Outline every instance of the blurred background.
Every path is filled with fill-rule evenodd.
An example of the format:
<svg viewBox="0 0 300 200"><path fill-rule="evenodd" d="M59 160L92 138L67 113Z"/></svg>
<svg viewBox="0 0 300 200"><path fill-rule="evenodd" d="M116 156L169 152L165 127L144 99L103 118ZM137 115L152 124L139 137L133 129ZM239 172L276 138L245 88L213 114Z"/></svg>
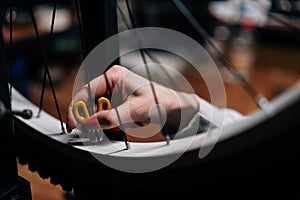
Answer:
<svg viewBox="0 0 300 200"><path fill-rule="evenodd" d="M207 32L215 44L239 71L254 89L270 100L295 84L300 79L300 39L299 35L300 25L300 1L294 0L266 0L256 1L246 0L208 1L189 0L183 2ZM12 58L7 53L7 60L12 59L13 68L13 85L33 102L38 105L41 92L44 74L43 61L40 49L28 10L22 7L13 7L11 15L8 9L3 15L3 26L2 30L6 48L9 53L11 35L13 39ZM234 108L244 114L252 113L258 108L252 97L247 93L236 79L219 60L214 49L207 45L206 38L202 38L179 11L170 0L129 0L137 28L149 26L170 28L181 32L191 37L204 46L216 63L223 76L227 97L227 107ZM57 9L53 40L49 49L49 69L56 91L59 104L65 121L66 109L72 97L73 84L76 73L82 61L82 56L79 31L76 16L74 0L59 2ZM19 164L19 174L31 182L33 199L65 199L63 190L59 185L51 183L50 179L42 178L33 170L28 169L28 166ZM43 45L47 47L53 9L53 3L38 3L34 8L34 12ZM209 101L210 99L205 83L201 82L202 78L195 75L190 67L183 67L183 72L194 87L196 93ZM57 117L54 100L48 83L45 90L45 98L43 109ZM128 29L125 23L119 11L118 16L118 26L120 32ZM124 0L117 0L126 17L128 17ZM136 58L129 57L123 60L125 65L129 65L134 62ZM171 61L176 58L167 57ZM177 65L183 65L181 61ZM10 31L12 27L12 36Z"/></svg>

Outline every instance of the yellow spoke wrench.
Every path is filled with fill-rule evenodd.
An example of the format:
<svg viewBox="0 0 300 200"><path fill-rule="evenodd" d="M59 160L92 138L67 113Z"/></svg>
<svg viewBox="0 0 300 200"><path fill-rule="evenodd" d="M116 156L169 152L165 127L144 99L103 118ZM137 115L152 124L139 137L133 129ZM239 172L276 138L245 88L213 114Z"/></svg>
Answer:
<svg viewBox="0 0 300 200"><path fill-rule="evenodd" d="M88 111L86 103L83 101L79 101L74 104L73 111L75 119L80 123L84 125L83 128L87 130L89 139L90 139L90 142L94 142L93 143L102 141L103 136L103 132L101 128L97 119L91 119L91 115ZM106 110L110 110L111 109L111 105L110 101L106 98L101 96L98 100L98 111Z"/></svg>
<svg viewBox="0 0 300 200"><path fill-rule="evenodd" d="M83 101L79 101L74 104L74 108L73 110L75 119L79 122L83 124L91 117L89 113L85 102ZM106 110L110 110L111 109L111 105L110 101L106 98L104 97L100 97L98 100L98 111ZM82 113L80 112L81 110L82 112Z"/></svg>

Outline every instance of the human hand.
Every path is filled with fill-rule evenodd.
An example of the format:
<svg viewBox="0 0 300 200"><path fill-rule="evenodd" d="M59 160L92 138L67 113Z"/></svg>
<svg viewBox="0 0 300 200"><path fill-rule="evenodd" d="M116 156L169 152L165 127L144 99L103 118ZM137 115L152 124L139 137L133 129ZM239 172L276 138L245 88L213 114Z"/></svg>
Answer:
<svg viewBox="0 0 300 200"><path fill-rule="evenodd" d="M155 123L163 126L166 125L172 129L177 130L186 125L199 109L198 101L190 94L173 90L160 84L153 82L152 83L145 78L132 72L126 68L116 65L111 68L103 74L90 82L90 89L93 95L93 98L97 99L102 96L110 97L113 109L96 112L96 104L93 105L95 113L90 118L97 118L97 119L101 128L105 130L120 126L122 124L123 127L135 127L137 123L148 124ZM73 113L73 104L78 101L81 100L88 102L88 86L86 85L79 90L74 97L68 109L67 118L67 131L70 132L79 125L75 119ZM151 130L155 132L158 130Z"/></svg>

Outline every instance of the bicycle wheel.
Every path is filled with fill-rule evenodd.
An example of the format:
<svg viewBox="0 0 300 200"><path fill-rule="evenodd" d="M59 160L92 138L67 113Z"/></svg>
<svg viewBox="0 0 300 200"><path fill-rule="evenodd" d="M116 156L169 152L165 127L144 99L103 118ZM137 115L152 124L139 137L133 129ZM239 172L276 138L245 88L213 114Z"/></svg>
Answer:
<svg viewBox="0 0 300 200"><path fill-rule="evenodd" d="M212 184L220 186L223 191L229 190L232 186L241 191L247 192L254 190L256 195L260 191L264 195L269 195L270 190L259 188L265 184L270 184L272 189L284 189L274 180L286 181L295 173L297 168L296 159L299 152L296 147L296 142L299 137L297 133L297 121L299 114L300 88L298 84L274 98L269 104L272 109L272 115L266 115L265 110L258 110L247 119L234 126L224 127L211 130L210 134L214 135L221 131L220 137L215 145L210 141L205 140L209 133L203 133L172 140L168 146L163 141L146 143L130 142L131 149L124 149L124 141L117 141L101 146L91 146L69 145L67 136L63 134L64 124L42 110L39 117L27 121L17 116L14 121L15 125L15 139L19 156L23 162L29 163L31 170L38 170L42 177L51 177L53 183L59 183L67 190L74 188L78 197L90 197L98 194L98 188L102 187L104 191L100 196L109 196L116 195L121 197L150 192L150 196L156 196L162 193L171 196L180 193L196 194L199 187L204 190L202 196L211 197L220 195L212 193L215 189ZM97 22L90 19L99 19L98 12L90 12L98 7L80 1L82 22L84 32L82 40L84 41L83 55L86 57L91 50L102 41L117 32L116 13L116 5L104 0L101 6L105 12L101 12L105 18L99 27ZM126 162L122 169L136 165L147 165L152 162L160 161L171 158L171 163L161 169L146 173L130 173L112 168L98 161L103 158L108 159L111 163ZM32 109L35 114L40 109L12 87L12 110ZM199 158L200 150L210 149L213 144L213 149L206 157ZM291 190L290 189L273 192L274 197ZM8 89L5 93L5 101L9 101ZM282 170L286 173L279 173L274 178L274 173ZM273 154L279 147L281 154ZM252 186L252 181L259 181L256 186ZM196 186L191 180L200 181ZM284 120L290 116L294 117L289 120ZM104 36L101 27L105 27ZM227 196L235 196L236 194L231 193ZM90 30L97 26L98 30ZM230 185L224 186L229 180ZM133 189L133 193L127 193ZM109 6L114 5L113 9ZM97 16L90 15L92 13Z"/></svg>

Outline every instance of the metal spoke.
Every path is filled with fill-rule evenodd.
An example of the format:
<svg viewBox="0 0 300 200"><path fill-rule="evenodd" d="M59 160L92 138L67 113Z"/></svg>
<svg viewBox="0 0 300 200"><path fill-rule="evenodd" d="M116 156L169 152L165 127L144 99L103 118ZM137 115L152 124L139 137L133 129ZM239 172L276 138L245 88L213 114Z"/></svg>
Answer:
<svg viewBox="0 0 300 200"><path fill-rule="evenodd" d="M44 62L45 72L49 81L51 89L55 104L62 130L62 134L65 134L66 132L63 125L63 122L59 107L58 101L57 99L55 89L52 80L49 70L48 63L48 59L46 56L42 43L38 29L34 14L32 9L31 7L30 12L31 18L34 28L36 36L37 39L42 53L42 58ZM54 15L53 14L52 19L51 30L50 35L53 34L53 30L55 15L55 11L53 11ZM51 42L52 38L49 38L49 44L51 44ZM48 52L49 54L50 45L48 48ZM40 113L39 111L38 116L39 118ZM57 3L53 4L56 5L56 4ZM56 8L56 6L53 7ZM46 79L42 80L45 81L45 80Z"/></svg>
<svg viewBox="0 0 300 200"><path fill-rule="evenodd" d="M163 115L161 109L158 105L159 105L159 103L156 91L155 90L152 77L147 60L145 54L147 54L151 56L153 59L153 55L152 57L149 52L144 49L139 49L143 62L145 66L147 77L149 81L153 98L154 98L154 101L157 106L158 113L160 121L161 122L160 125L162 133L168 145L170 141L170 135L166 132L165 127L163 123ZM136 25L130 6L128 0L125 1L126 5L127 11L129 15L130 21L133 29L137 28L136 27ZM139 43L141 42L137 34L137 40ZM119 8L118 10L121 12L123 11ZM125 14L120 15L123 16L125 16ZM124 21L126 21L125 18Z"/></svg>
<svg viewBox="0 0 300 200"><path fill-rule="evenodd" d="M75 0L76 11L77 17L77 21L79 29L81 43L81 47L83 56L84 59L87 55L87 53L85 47L84 35L83 26L81 18L80 5L78 1L79 0ZM85 77L88 88L88 102L89 100L88 106L89 112L91 113L95 112L93 110L93 102L90 84L90 81L88 68L87 66L83 66L85 67Z"/></svg>
<svg viewBox="0 0 300 200"><path fill-rule="evenodd" d="M243 87L251 96L259 107L267 113L269 113L268 101L263 95L259 93L245 80L243 76L238 70L229 60L225 55L223 52L221 52L210 37L208 33L206 31L200 24L188 9L180 0L172 0L172 1L178 9L186 18L200 36L202 36L205 42L212 47L217 54L218 58L223 62L225 66L238 81Z"/></svg>

